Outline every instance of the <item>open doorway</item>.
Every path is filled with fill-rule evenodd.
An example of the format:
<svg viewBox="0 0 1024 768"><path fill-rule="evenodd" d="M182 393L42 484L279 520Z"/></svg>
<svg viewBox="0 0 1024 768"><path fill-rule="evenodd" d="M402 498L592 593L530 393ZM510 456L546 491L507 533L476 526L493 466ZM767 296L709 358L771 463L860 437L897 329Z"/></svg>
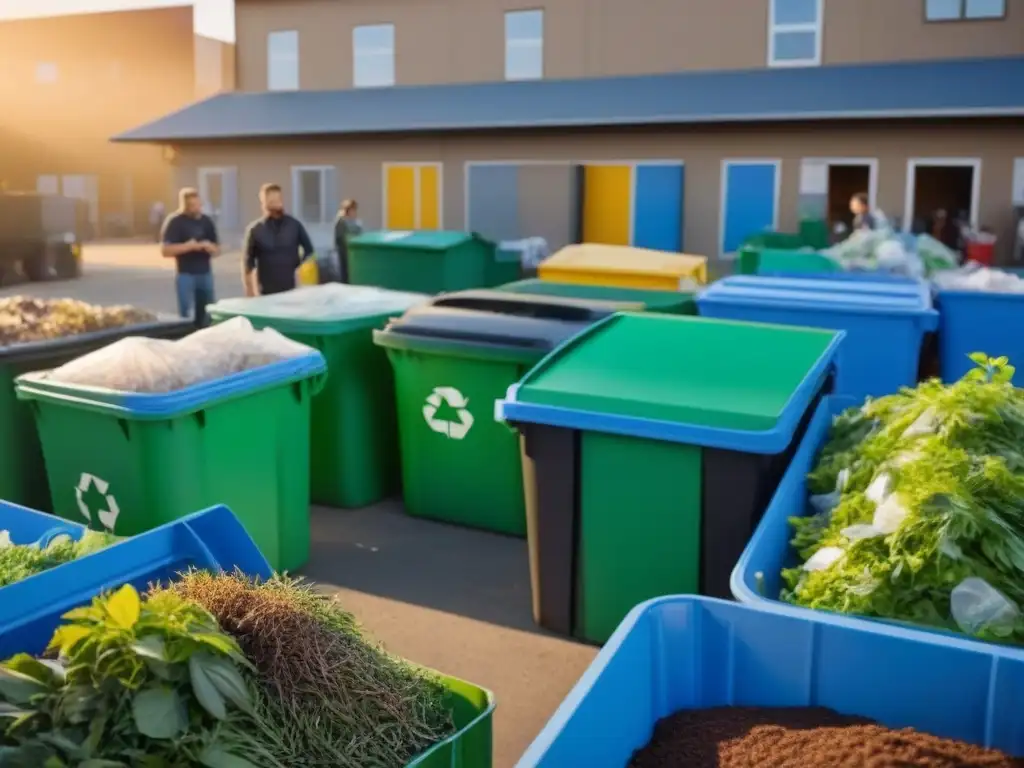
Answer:
<svg viewBox="0 0 1024 768"><path fill-rule="evenodd" d="M904 230L917 233L931 231L937 212L944 211L951 222L962 220L973 225L977 224L978 213L981 161L976 159L911 159L908 164Z"/></svg>
<svg viewBox="0 0 1024 768"><path fill-rule="evenodd" d="M850 210L850 201L853 196L862 193L867 194L873 205L871 165L866 164L828 164L828 201L827 218L830 231L835 231L837 226L841 223L847 232L852 230L853 214Z"/></svg>

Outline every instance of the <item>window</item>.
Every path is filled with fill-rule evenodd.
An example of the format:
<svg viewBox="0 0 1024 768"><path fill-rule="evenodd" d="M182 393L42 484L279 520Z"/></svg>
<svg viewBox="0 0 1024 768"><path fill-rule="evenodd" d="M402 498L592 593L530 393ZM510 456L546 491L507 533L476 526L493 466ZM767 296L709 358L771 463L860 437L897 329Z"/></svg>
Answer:
<svg viewBox="0 0 1024 768"><path fill-rule="evenodd" d="M821 64L822 8L822 0L770 0L769 36L768 47L769 51L768 62L769 66L812 66Z"/></svg>
<svg viewBox="0 0 1024 768"><path fill-rule="evenodd" d="M299 86L299 45L298 32L294 30L272 32L268 34L267 43L267 88L272 91L289 90L297 90Z"/></svg>
<svg viewBox="0 0 1024 768"><path fill-rule="evenodd" d="M385 87L395 85L395 28L393 24L359 25L353 29L353 87Z"/></svg>
<svg viewBox="0 0 1024 768"><path fill-rule="evenodd" d="M307 225L325 224L333 221L337 206L335 201L336 193L335 168L330 166L298 166L292 168L292 179L295 199L294 209L298 218Z"/></svg>
<svg viewBox="0 0 1024 768"><path fill-rule="evenodd" d="M925 0L925 17L927 21L946 21L966 19L1000 19L1004 17L1006 12L1006 0Z"/></svg>
<svg viewBox="0 0 1024 768"><path fill-rule="evenodd" d="M539 79L543 77L543 10L538 10L509 11L505 15L505 80L524 80Z"/></svg>
<svg viewBox="0 0 1024 768"><path fill-rule="evenodd" d="M53 83L57 81L58 77L58 69L56 64L52 62L40 62L36 64L35 78L38 83Z"/></svg>

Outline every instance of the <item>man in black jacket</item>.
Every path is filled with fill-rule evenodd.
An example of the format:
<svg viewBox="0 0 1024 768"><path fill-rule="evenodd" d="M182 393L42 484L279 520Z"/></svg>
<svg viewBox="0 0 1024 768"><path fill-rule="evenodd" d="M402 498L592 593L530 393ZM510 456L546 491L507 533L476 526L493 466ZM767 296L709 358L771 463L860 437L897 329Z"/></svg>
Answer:
<svg viewBox="0 0 1024 768"><path fill-rule="evenodd" d="M308 234L302 223L284 212L283 198L280 186L272 183L262 185L259 194L263 216L250 224L246 231L243 243L242 279L246 297L279 293L296 288L296 271L304 259L314 258L314 249Z"/></svg>

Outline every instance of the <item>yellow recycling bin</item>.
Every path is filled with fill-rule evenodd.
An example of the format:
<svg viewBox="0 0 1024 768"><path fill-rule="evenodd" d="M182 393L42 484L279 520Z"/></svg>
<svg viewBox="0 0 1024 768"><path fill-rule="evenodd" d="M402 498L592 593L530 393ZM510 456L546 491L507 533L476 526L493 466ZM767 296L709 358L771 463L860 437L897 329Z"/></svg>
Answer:
<svg viewBox="0 0 1024 768"><path fill-rule="evenodd" d="M540 264L537 275L543 280L564 283L613 286L629 288L676 291L689 289L707 283L707 256L674 253L624 246L586 243L566 246Z"/></svg>

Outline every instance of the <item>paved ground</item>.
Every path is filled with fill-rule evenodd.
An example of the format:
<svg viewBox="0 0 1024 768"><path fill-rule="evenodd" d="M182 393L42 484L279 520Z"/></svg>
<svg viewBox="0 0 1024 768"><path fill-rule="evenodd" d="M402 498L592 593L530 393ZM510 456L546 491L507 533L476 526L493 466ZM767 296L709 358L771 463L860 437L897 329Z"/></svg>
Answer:
<svg viewBox="0 0 1024 768"><path fill-rule="evenodd" d="M338 593L345 605L391 650L414 661L489 688L495 693L498 704L495 720L495 767L510 768L596 654L595 649L539 632L532 623L526 547L524 541L409 518L396 501L363 510L313 509L313 557L304 574ZM77 281L26 285L0 290L0 296L22 293L41 297L72 297L96 303L129 303L159 312L175 312L172 265L160 258L155 245L96 245L85 250L85 276ZM218 296L241 295L238 254L220 257L216 266Z"/></svg>

